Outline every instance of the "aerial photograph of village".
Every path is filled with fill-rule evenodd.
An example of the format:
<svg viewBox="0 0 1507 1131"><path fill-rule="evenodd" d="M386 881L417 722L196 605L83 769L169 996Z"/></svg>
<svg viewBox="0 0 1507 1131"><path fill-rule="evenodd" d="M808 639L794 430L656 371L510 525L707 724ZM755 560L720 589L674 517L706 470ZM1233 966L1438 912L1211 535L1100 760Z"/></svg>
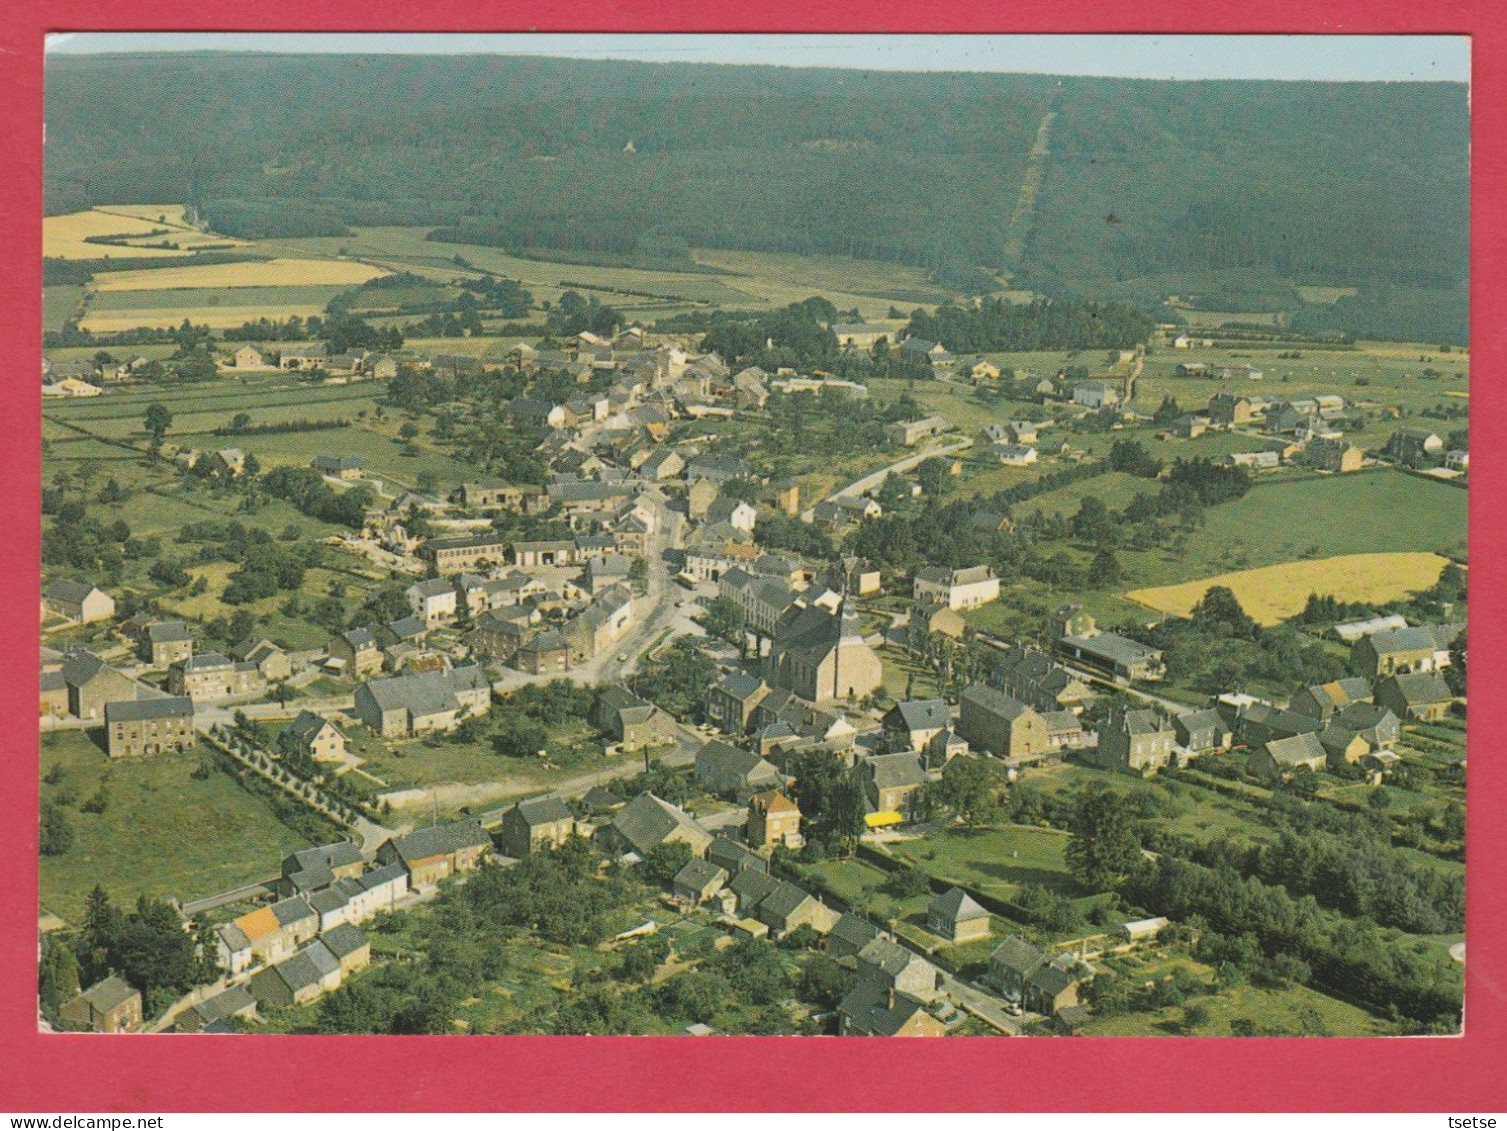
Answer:
<svg viewBox="0 0 1507 1131"><path fill-rule="evenodd" d="M1464 994L1467 607L1469 63L1352 79L1337 39L1332 76L1232 75L1220 60L1262 58L1255 45L1210 44L1196 78L1104 67L1086 38L1077 72L1014 64L1010 36L966 45L851 42L847 55L655 53L630 36L590 57L526 35L363 49L360 36L181 37L74 34L48 47L43 248L38 1026L115 1033L1354 1037L1459 1034Z"/></svg>

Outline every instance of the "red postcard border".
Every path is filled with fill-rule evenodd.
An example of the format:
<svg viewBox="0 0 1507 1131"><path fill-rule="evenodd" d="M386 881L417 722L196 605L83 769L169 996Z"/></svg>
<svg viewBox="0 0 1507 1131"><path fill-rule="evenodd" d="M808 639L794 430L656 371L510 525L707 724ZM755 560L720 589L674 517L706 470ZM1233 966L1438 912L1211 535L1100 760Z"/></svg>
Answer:
<svg viewBox="0 0 1507 1131"><path fill-rule="evenodd" d="M1487 1111L1507 1109L1503 1039L1507 1029L1507 951L1498 932L1507 920L1507 825L1496 814L1507 799L1507 776L1491 740L1507 725L1507 704L1494 695L1504 668L1507 596L1498 555L1507 545L1493 510L1507 502L1507 473L1493 456L1507 434L1507 416L1488 395L1506 358L1502 283L1507 207L1503 139L1507 137L1507 9L1486 0L1415 0L1407 6L1361 0L1254 0L1233 10L1214 0L1143 0L1131 11L1119 0L1067 0L1053 5L934 10L897 0L767 1L736 15L690 0L631 5L600 0L543 0L529 5L371 0L310 5L297 0L137 0L115 7L65 0L11 0L0 20L0 200L4 205L0 322L8 410L0 415L1 540L0 661L0 782L9 812L0 827L0 1111L537 1111L558 1110ZM811 1038L267 1038L42 1036L35 1031L36 774L35 653L39 531L40 192L43 34L69 30L846 32L1460 34L1473 35L1473 369L1477 391L1488 390L1472 421L1476 459L1471 501L1473 673L1472 744L1479 756L1470 781L1467 1024L1463 1038L1320 1041L1175 1039L864 1041Z"/></svg>

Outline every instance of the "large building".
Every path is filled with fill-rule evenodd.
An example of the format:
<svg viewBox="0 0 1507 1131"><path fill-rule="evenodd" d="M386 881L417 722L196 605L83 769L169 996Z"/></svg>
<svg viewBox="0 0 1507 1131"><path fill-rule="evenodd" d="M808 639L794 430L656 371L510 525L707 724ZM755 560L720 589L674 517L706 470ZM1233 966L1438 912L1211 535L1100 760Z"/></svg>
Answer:
<svg viewBox="0 0 1507 1131"><path fill-rule="evenodd" d="M986 685L975 684L964 691L960 699L960 710L957 732L975 749L983 749L1003 759L1028 759L1044 757L1054 750L1046 721L1040 713L1026 704Z"/></svg>
<svg viewBox="0 0 1507 1131"><path fill-rule="evenodd" d="M883 673L880 658L863 639L856 615L841 601L836 609L799 599L782 614L775 627L770 662L770 682L812 702L862 698L880 687Z"/></svg>
<svg viewBox="0 0 1507 1131"><path fill-rule="evenodd" d="M913 582L913 597L918 601L931 600L941 603L954 610L974 608L998 599L1000 591L1000 582L989 565L981 565L957 570L932 566L924 567L916 573Z"/></svg>
<svg viewBox="0 0 1507 1131"><path fill-rule="evenodd" d="M404 737L452 729L465 714L480 715L490 710L491 684L480 666L472 665L445 671L432 671L369 681L356 689L355 713L373 732L385 737Z"/></svg>
<svg viewBox="0 0 1507 1131"><path fill-rule="evenodd" d="M504 564L507 556L507 543L495 535L432 538L425 542L420 555L434 564L437 573L446 576L460 572L468 572Z"/></svg>
<svg viewBox="0 0 1507 1131"><path fill-rule="evenodd" d="M167 697L109 703L104 707L109 757L113 758L145 756L168 752L181 752L195 744L193 700L185 697Z"/></svg>
<svg viewBox="0 0 1507 1131"><path fill-rule="evenodd" d="M265 694L267 687L266 678L254 662L236 661L220 653L211 652L196 655L173 666L169 673L169 690L176 695L185 695L197 702L209 703L228 699Z"/></svg>

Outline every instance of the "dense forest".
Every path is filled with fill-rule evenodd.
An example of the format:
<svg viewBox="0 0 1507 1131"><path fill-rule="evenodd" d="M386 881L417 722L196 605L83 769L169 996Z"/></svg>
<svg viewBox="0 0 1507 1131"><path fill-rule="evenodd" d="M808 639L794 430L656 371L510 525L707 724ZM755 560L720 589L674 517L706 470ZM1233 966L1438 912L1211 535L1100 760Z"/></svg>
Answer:
<svg viewBox="0 0 1507 1131"><path fill-rule="evenodd" d="M980 268L1050 297L1130 301L1150 309L1171 294L1250 291L1292 302L1292 284L1358 286L1357 298L1307 313L1313 326L1463 341L1468 224L1468 93L1462 84L1181 82L979 74L918 74L491 57L185 55L52 57L47 68L47 209L54 214L94 204L181 200L197 204L218 231L251 237L343 233L349 225L421 224L481 242L683 264L692 246L843 254L921 265L950 278L980 279ZM1011 227L1032 143L1046 114L1052 117L1036 204Z"/></svg>

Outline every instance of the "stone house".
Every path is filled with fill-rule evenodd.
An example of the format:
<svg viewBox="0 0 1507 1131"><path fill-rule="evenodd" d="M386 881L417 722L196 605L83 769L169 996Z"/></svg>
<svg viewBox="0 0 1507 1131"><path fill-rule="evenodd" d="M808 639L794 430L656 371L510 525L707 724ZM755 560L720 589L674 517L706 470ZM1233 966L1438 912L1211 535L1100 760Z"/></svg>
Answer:
<svg viewBox="0 0 1507 1131"><path fill-rule="evenodd" d="M961 889L955 886L931 898L927 908L927 931L956 944L990 936L992 931L989 913Z"/></svg>
<svg viewBox="0 0 1507 1131"><path fill-rule="evenodd" d="M407 737L451 729L466 715L474 716L488 713L491 701L491 684L479 666L470 665L449 670L428 671L373 680L356 688L355 715L375 733L383 737Z"/></svg>
<svg viewBox="0 0 1507 1131"><path fill-rule="evenodd" d="M927 1004L912 995L897 991L875 982L860 980L838 1006L839 1031L842 1036L938 1037L945 1036L946 1028L943 1022L927 1011Z"/></svg>
<svg viewBox="0 0 1507 1131"><path fill-rule="evenodd" d="M112 974L63 1004L59 1009L60 1019L67 1030L107 1033L129 1032L140 1028L143 1019L141 994L119 976Z"/></svg>
<svg viewBox="0 0 1507 1131"><path fill-rule="evenodd" d="M801 927L808 926L820 934L827 934L841 916L803 889L789 882L775 880L775 888L757 903L753 916L768 926L769 932L777 938L784 938Z"/></svg>
<svg viewBox="0 0 1507 1131"><path fill-rule="evenodd" d="M707 902L715 897L725 886L729 877L725 869L706 860L693 858L674 876L671 887L673 896L683 904L693 907Z"/></svg>
<svg viewBox="0 0 1507 1131"><path fill-rule="evenodd" d="M196 703L211 703L227 699L251 696L257 697L265 694L267 687L266 679L254 663L235 661L220 653L211 652L199 654L173 665L169 672L168 688L172 694L189 696Z"/></svg>
<svg viewBox="0 0 1507 1131"><path fill-rule="evenodd" d="M933 566L922 567L913 578L913 596L916 601L931 600L944 604L951 610L974 608L998 599L1000 591L1000 582L989 565L982 565L956 570Z"/></svg>
<svg viewBox="0 0 1507 1131"><path fill-rule="evenodd" d="M141 658L156 668L164 668L191 658L193 654L193 640L186 624L180 620L161 621L146 626L142 643Z"/></svg>
<svg viewBox="0 0 1507 1131"><path fill-rule="evenodd" d="M1376 684L1376 703L1386 708L1399 718L1421 721L1437 721L1447 716L1456 698L1443 678L1436 671L1391 675Z"/></svg>
<svg viewBox="0 0 1507 1131"><path fill-rule="evenodd" d="M747 732L754 711L771 690L761 678L739 671L729 671L707 690L704 706L707 719L723 733L740 734Z"/></svg>
<svg viewBox="0 0 1507 1131"><path fill-rule="evenodd" d="M136 682L86 650L74 650L65 655L59 672L67 689L68 713L74 717L88 721L102 718L107 704L134 699L137 688Z"/></svg>
<svg viewBox="0 0 1507 1131"><path fill-rule="evenodd" d="M869 813L898 813L904 818L914 815L919 792L927 780L920 756L915 751L869 757L860 761L856 768Z"/></svg>
<svg viewBox="0 0 1507 1131"><path fill-rule="evenodd" d="M607 685L600 690L592 710L592 723L625 752L675 743L679 733L677 721L655 704L639 698L620 685Z"/></svg>
<svg viewBox="0 0 1507 1131"><path fill-rule="evenodd" d="M413 616L431 625L454 620L457 614L457 595L454 585L444 578L437 577L419 581L410 585L405 591Z"/></svg>
<svg viewBox="0 0 1507 1131"><path fill-rule="evenodd" d="M365 627L346 631L332 638L326 648L331 659L342 662L345 670L351 676L359 678L382 670L384 660L381 647L374 633Z"/></svg>
<svg viewBox="0 0 1507 1131"><path fill-rule="evenodd" d="M105 710L108 754L112 758L149 756L167 752L181 752L193 746L197 740L194 730L194 703L186 697L168 697L106 703Z"/></svg>
<svg viewBox="0 0 1507 1131"><path fill-rule="evenodd" d="M654 848L666 843L686 843L696 856L705 856L713 840L713 835L681 809L645 791L616 813L604 830L605 837L622 852L634 852L643 858Z"/></svg>
<svg viewBox="0 0 1507 1131"><path fill-rule="evenodd" d="M1040 713L1016 699L983 684L974 684L965 690L960 698L960 710L957 732L975 749L981 749L1004 759L1030 759L1043 757L1053 751L1045 721Z"/></svg>
<svg viewBox="0 0 1507 1131"><path fill-rule="evenodd" d="M754 794L749 798L745 837L750 844L761 849L779 846L798 848L805 844L800 830L802 815L798 805L778 789Z"/></svg>
<svg viewBox="0 0 1507 1131"><path fill-rule="evenodd" d="M408 871L410 888L432 887L455 873L474 870L494 847L491 837L475 819L467 818L439 825L421 827L405 835L389 839L378 850L376 858L380 864L401 864Z"/></svg>
<svg viewBox="0 0 1507 1131"><path fill-rule="evenodd" d="M1325 768L1330 757L1317 733L1307 732L1289 737L1272 739L1253 751L1250 755L1248 765L1251 772L1269 780L1287 777L1303 766L1316 773Z"/></svg>
<svg viewBox="0 0 1507 1131"><path fill-rule="evenodd" d="M1373 680L1389 675L1437 671L1450 665L1449 650L1464 628L1462 623L1410 627L1375 632L1358 639L1351 648L1350 661L1352 669Z"/></svg>
<svg viewBox="0 0 1507 1131"><path fill-rule="evenodd" d="M346 739L342 732L329 720L323 716L303 709L279 736L279 747L284 750L307 755L317 762L337 764L346 758Z"/></svg>
<svg viewBox="0 0 1507 1131"><path fill-rule="evenodd" d="M257 972L250 980L248 987L260 1006L272 1008L288 1008L307 1005L339 987L342 979L340 961L322 941L316 939L307 946L277 963Z"/></svg>
<svg viewBox="0 0 1507 1131"><path fill-rule="evenodd" d="M557 847L576 834L575 816L558 797L544 797L517 803L504 813L499 834L499 847L505 855L519 859L544 849Z"/></svg>
<svg viewBox="0 0 1507 1131"><path fill-rule="evenodd" d="M115 612L115 601L108 594L92 585L66 578L59 578L47 584L43 590L43 601L47 608L55 614L80 623L91 623L113 617Z"/></svg>
<svg viewBox="0 0 1507 1131"><path fill-rule="evenodd" d="M1140 774L1153 773L1171 763L1176 735L1173 723L1157 711L1150 709L1134 709L1116 712L1106 724L1100 727L1095 763L1105 768Z"/></svg>
<svg viewBox="0 0 1507 1131"><path fill-rule="evenodd" d="M930 1001L938 993L938 971L934 965L911 950L888 938L877 937L862 948L856 956L859 981L869 981L897 991L910 994L924 1001Z"/></svg>
<svg viewBox="0 0 1507 1131"><path fill-rule="evenodd" d="M292 660L286 651L266 638L250 638L232 649L231 657L238 661L254 664L268 682L276 682L289 678L292 673Z"/></svg>
<svg viewBox="0 0 1507 1131"><path fill-rule="evenodd" d="M743 802L755 793L773 789L782 789L785 785L785 777L773 765L755 753L719 740L712 740L703 745L697 753L695 761L695 774L698 784L709 793L728 796Z"/></svg>
<svg viewBox="0 0 1507 1131"><path fill-rule="evenodd" d="M931 739L951 726L951 712L944 700L938 699L908 701L898 703L883 716L881 721L892 750L923 750Z"/></svg>

